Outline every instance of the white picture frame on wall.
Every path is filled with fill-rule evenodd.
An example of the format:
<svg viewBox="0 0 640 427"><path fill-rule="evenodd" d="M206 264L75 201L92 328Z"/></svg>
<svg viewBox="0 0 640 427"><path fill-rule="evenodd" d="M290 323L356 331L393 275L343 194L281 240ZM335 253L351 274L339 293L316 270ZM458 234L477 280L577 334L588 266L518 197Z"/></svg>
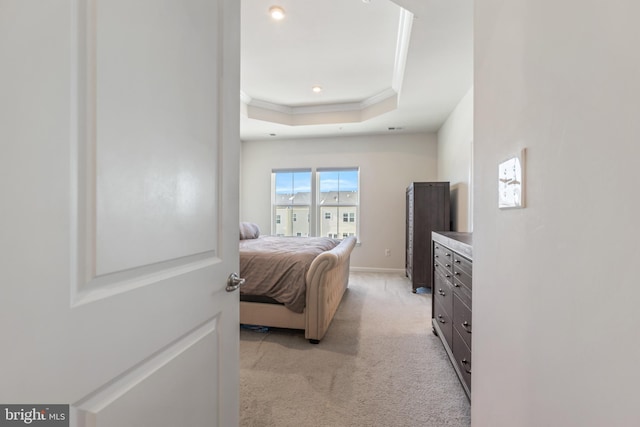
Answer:
<svg viewBox="0 0 640 427"><path fill-rule="evenodd" d="M499 209L504 209L525 208L525 176L526 154L526 149L522 149L518 155L510 157L499 164L498 169L498 205Z"/></svg>

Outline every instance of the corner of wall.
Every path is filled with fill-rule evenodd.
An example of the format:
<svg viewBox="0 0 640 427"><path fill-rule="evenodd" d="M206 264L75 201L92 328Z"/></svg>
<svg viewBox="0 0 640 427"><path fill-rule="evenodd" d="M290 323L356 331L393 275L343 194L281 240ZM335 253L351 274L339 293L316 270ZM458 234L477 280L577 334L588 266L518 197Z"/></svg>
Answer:
<svg viewBox="0 0 640 427"><path fill-rule="evenodd" d="M437 133L438 173L438 180L450 182L451 194L451 217L453 229L457 231L470 231L472 227L472 173L473 167L472 163L473 127L473 85L459 102Z"/></svg>

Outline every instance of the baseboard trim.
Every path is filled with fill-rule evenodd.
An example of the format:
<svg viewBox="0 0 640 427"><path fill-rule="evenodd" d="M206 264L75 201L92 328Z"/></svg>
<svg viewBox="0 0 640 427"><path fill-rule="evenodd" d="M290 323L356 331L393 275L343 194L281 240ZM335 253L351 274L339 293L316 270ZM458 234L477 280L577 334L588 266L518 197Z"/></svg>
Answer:
<svg viewBox="0 0 640 427"><path fill-rule="evenodd" d="M405 274L405 270L403 269L381 268L369 267L350 267L350 271L355 272L383 273L403 274Z"/></svg>

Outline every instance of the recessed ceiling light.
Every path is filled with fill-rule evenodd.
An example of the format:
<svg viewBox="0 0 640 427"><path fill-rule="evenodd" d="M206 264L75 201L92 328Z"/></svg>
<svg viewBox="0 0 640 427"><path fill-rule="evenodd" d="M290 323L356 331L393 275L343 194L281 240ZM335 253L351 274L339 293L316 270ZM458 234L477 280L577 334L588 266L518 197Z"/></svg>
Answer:
<svg viewBox="0 0 640 427"><path fill-rule="evenodd" d="M269 9L269 13L273 19L278 20L283 20L285 16L285 12L283 8L279 6L273 6Z"/></svg>
<svg viewBox="0 0 640 427"><path fill-rule="evenodd" d="M312 91L315 93L319 93L323 91L322 87L318 85L314 85L312 88Z"/></svg>

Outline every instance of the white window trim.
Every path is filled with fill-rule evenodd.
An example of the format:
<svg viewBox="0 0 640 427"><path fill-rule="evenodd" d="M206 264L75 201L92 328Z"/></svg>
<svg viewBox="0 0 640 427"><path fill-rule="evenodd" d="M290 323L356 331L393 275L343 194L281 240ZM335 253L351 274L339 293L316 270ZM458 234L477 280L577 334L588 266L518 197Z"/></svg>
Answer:
<svg viewBox="0 0 640 427"><path fill-rule="evenodd" d="M360 167L354 167L346 166L344 167L319 167L314 170L313 176L316 180L315 187L315 195L314 199L315 205L313 211L320 213L320 206L329 207L334 207L338 209L338 222L342 222L342 215L340 215L340 208L349 207L355 207L356 213L355 211L354 222L356 222L356 235L359 243L360 229L360 219L361 179L360 180L361 172ZM318 176L321 172L340 172L343 171L356 171L358 179L358 199L356 204L344 204L326 203L320 204L320 184ZM315 230L316 235L320 235L320 225L318 222L316 232ZM337 235L341 235L340 231Z"/></svg>
<svg viewBox="0 0 640 427"><path fill-rule="evenodd" d="M275 175L276 173L297 172L309 172L311 176L310 188L314 188L315 173L313 168L276 168L271 170L271 192L270 196L271 200L271 235L279 235L276 231L276 213L278 208L285 207L308 207L310 215L311 215L309 223L309 236L313 235L314 230L313 223L314 218L313 213L313 199L310 197L311 204L305 205L285 205L277 204L275 189L276 189Z"/></svg>
<svg viewBox="0 0 640 427"><path fill-rule="evenodd" d="M359 237L360 235L361 212L360 208L361 188L361 181L360 177L361 173L360 167L354 167L347 166L343 167L291 168L282 168L272 169L271 190L271 220L272 234L276 235L276 225L275 218L277 209L287 205L282 205L276 204L275 196L275 174L285 172L310 172L312 193L310 196L311 205L290 205L288 206L309 207L309 236L319 236L321 231L320 216L320 206L341 208L346 207L355 207L354 221L347 222L356 222L356 235L358 239L358 247L360 243ZM320 184L318 178L319 173L332 171L357 171L358 183L358 199L356 204L320 204Z"/></svg>

